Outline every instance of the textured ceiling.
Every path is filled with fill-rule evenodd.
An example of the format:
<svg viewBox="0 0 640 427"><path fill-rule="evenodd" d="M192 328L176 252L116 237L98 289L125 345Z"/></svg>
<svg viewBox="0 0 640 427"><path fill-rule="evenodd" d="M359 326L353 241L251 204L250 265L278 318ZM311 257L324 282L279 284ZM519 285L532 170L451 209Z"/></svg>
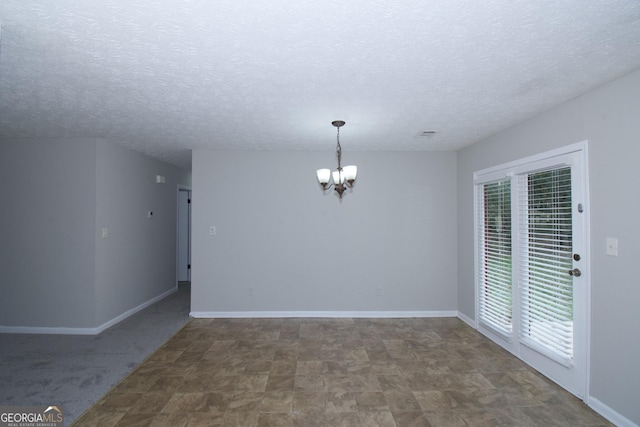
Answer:
<svg viewBox="0 0 640 427"><path fill-rule="evenodd" d="M640 67L640 2L636 0L489 0L474 2L463 0L350 0L250 1L228 0L0 0L0 137L102 137L188 169L191 148L238 149L334 150L335 130L329 123L338 118L348 122L341 132L343 150L456 150ZM437 129L435 136L418 138L419 131Z"/></svg>

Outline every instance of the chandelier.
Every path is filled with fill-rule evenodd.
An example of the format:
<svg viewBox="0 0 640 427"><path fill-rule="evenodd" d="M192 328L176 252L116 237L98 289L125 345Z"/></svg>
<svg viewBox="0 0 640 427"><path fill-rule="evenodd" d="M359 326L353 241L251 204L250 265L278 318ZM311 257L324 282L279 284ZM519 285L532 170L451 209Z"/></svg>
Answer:
<svg viewBox="0 0 640 427"><path fill-rule="evenodd" d="M339 138L340 128L346 123L341 120L332 121L332 125L337 128L337 141L336 154L338 165L337 169L332 172L328 169L317 169L317 177L323 191L325 191L333 186L340 199L342 199L343 194L347 188L352 188L356 179L357 171L357 166L353 165L342 167L341 162L342 151Z"/></svg>

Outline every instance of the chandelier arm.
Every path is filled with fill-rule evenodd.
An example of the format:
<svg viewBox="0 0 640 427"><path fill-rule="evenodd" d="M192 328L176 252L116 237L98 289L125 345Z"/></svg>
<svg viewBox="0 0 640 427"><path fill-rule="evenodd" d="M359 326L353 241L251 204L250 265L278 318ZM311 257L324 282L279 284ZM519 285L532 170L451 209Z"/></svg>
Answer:
<svg viewBox="0 0 640 427"><path fill-rule="evenodd" d="M323 191L323 192L329 190L333 187L335 187L335 183L330 183L332 184L326 184L324 187L321 183L321 187Z"/></svg>

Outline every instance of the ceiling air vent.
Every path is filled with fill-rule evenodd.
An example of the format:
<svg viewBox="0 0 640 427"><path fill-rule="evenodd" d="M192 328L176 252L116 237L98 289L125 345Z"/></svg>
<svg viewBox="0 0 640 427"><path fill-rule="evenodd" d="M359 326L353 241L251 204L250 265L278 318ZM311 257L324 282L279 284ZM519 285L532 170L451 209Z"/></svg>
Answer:
<svg viewBox="0 0 640 427"><path fill-rule="evenodd" d="M435 130L423 130L416 135L419 137L430 137L436 134L438 132Z"/></svg>

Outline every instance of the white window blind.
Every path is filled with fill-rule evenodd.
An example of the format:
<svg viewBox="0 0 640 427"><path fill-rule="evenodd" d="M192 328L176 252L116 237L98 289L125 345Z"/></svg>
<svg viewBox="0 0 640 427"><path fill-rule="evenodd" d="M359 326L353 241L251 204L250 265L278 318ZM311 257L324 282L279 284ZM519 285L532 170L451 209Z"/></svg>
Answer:
<svg viewBox="0 0 640 427"><path fill-rule="evenodd" d="M477 263L478 271L479 319L483 324L508 338L512 332L512 263L511 240L511 185L510 178L498 181L479 185L477 193L477 225L478 259Z"/></svg>
<svg viewBox="0 0 640 427"><path fill-rule="evenodd" d="M521 264L519 270L521 305L520 340L525 344L545 354L549 357L565 365L570 365L573 357L573 292L572 279L568 272L572 267L572 229L571 170L569 166L557 169L532 173L519 177L520 223L520 244Z"/></svg>

